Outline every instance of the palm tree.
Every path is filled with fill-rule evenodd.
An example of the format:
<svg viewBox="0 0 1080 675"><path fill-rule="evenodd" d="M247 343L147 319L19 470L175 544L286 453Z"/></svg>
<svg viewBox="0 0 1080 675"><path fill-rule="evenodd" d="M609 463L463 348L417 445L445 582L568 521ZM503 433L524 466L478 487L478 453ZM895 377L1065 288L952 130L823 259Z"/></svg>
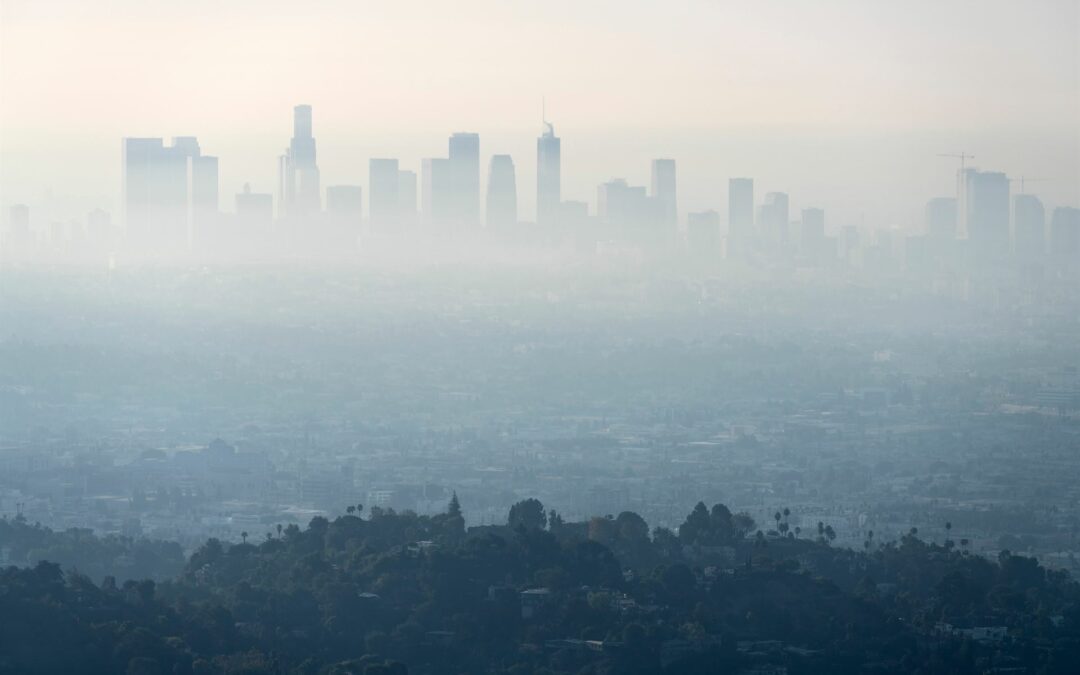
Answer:
<svg viewBox="0 0 1080 675"><path fill-rule="evenodd" d="M244 544L246 544L246 540L248 536L248 532L244 531L241 534L242 539Z"/></svg>

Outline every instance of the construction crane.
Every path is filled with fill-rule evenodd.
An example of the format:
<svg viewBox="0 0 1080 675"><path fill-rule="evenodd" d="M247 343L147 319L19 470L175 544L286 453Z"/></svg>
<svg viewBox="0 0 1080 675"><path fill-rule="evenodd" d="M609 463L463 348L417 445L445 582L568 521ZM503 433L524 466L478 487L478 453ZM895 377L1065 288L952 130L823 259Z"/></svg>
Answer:
<svg viewBox="0 0 1080 675"><path fill-rule="evenodd" d="M967 154L962 151L959 153L939 153L938 156L952 158L960 160L960 169L957 174L956 187L956 197L958 206L961 202L961 195L962 181L966 166L966 160L975 158L975 156Z"/></svg>
<svg viewBox="0 0 1080 675"><path fill-rule="evenodd" d="M1026 194L1024 187L1026 182L1044 182L1050 179L1033 178L1029 178L1022 176L1021 177L1008 179L1010 183L1019 182L1020 186L1020 190L1019 194Z"/></svg>

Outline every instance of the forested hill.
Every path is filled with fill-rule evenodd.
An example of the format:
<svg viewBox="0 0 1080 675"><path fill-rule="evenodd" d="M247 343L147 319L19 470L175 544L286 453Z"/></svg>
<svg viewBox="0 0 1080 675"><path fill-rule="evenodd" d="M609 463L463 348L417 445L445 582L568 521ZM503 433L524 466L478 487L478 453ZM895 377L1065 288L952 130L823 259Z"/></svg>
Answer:
<svg viewBox="0 0 1080 675"><path fill-rule="evenodd" d="M1080 660L1080 587L1064 574L1043 569L1033 560L1003 552L997 561L971 555L951 542L929 545L912 532L896 542L877 543L868 534L865 552L833 548L827 527L801 537L782 526L763 534L748 516L698 503L678 531L654 528L632 512L570 524L532 499L514 505L505 526L466 529L456 497L445 513L431 517L373 509L284 528L256 544L207 541L174 579L95 583L89 576L48 562L0 571L0 673L259 674L263 673L398 674L811 673L1073 673Z"/></svg>

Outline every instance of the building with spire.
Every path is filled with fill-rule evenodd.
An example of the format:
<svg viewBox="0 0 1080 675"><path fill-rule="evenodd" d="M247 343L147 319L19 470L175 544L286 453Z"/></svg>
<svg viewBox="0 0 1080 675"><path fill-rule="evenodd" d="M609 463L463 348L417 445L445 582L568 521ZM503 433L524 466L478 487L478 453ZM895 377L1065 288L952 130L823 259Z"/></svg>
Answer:
<svg viewBox="0 0 1080 675"><path fill-rule="evenodd" d="M556 224L559 218L561 199L561 139L555 135L553 127L546 119L546 111L542 111L542 134L537 140L537 225L550 226Z"/></svg>

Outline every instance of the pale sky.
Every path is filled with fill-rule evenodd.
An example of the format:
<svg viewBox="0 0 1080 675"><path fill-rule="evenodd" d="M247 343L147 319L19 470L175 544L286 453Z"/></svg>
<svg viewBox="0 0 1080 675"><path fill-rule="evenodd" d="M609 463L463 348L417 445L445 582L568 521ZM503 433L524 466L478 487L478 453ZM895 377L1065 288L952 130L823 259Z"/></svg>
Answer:
<svg viewBox="0 0 1080 675"><path fill-rule="evenodd" d="M1045 180L1027 185L1050 205L1080 205L1080 0L881 0L751 1L467 0L359 2L324 0L0 0L0 204L25 202L63 218L100 206L118 213L120 137L196 135L205 153L220 156L222 209L229 212L242 183L271 192L276 176L275 158L289 142L292 105L311 103L324 184L367 183L368 157L397 156L405 168L418 168L420 157L446 155L446 137L455 130L480 132L483 165L492 153L512 153L516 164L522 216L532 218L535 198L535 147L542 95L563 144L564 197L594 202L596 184L616 176L647 185L649 158L672 157L678 161L680 210L725 209L728 176L754 176L758 202L767 190L789 191L793 209L822 205L831 228L854 223L916 227L926 198L952 193L955 163L936 153L967 151L977 166Z"/></svg>

